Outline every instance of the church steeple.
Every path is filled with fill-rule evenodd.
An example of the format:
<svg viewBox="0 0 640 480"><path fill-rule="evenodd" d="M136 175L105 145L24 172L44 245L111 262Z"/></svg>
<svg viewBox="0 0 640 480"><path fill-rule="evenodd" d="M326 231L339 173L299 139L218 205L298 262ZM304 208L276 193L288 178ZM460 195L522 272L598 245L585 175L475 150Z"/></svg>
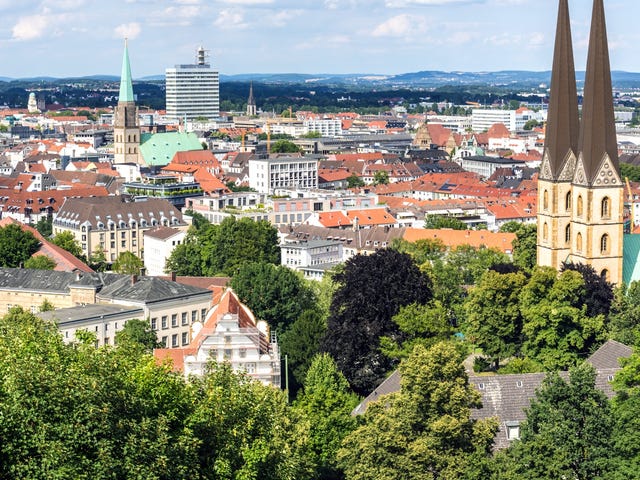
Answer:
<svg viewBox="0 0 640 480"><path fill-rule="evenodd" d="M119 102L134 102L134 98L132 84L132 79L129 59L127 39L125 39L125 43L122 64L120 84L119 95Z"/></svg>
<svg viewBox="0 0 640 480"><path fill-rule="evenodd" d="M579 140L579 150L586 177L585 183L592 186L606 156L610 159L613 169L619 171L611 78L603 0L594 0L585 81L581 128Z"/></svg>
<svg viewBox="0 0 640 480"><path fill-rule="evenodd" d="M560 0L559 4L550 91L550 96L545 137L545 151L543 156L549 168L543 168L540 177L549 180L557 180L563 168L571 153L577 154L579 131L578 105L572 42L568 4L568 0Z"/></svg>
<svg viewBox="0 0 640 480"><path fill-rule="evenodd" d="M254 116L257 114L257 110L255 100L253 93L253 84L254 83L250 82L250 88L247 106L247 116Z"/></svg>

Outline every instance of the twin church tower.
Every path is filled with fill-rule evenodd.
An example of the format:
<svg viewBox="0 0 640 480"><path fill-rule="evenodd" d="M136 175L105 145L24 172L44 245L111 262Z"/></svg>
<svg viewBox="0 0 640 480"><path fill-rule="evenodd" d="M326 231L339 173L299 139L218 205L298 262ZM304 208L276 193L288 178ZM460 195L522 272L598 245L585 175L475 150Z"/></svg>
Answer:
<svg viewBox="0 0 640 480"><path fill-rule="evenodd" d="M590 264L597 273L614 283L622 283L623 253L623 184L619 171L611 79L603 0L594 0L585 79L581 119L579 113L568 5L568 0L560 0L552 72L545 145L538 183L537 250L538 265L559 268L566 262Z"/></svg>

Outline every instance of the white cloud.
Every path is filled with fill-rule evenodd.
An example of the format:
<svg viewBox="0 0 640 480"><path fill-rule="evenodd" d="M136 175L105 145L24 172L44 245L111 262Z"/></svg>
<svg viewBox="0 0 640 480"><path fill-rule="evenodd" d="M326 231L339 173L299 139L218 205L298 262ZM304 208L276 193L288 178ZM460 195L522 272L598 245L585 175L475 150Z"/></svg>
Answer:
<svg viewBox="0 0 640 480"><path fill-rule="evenodd" d="M85 4L85 0L44 0L41 5L46 8L47 7L58 10L73 10L77 9L81 7Z"/></svg>
<svg viewBox="0 0 640 480"><path fill-rule="evenodd" d="M528 42L530 46L539 46L544 44L545 40L545 36L543 33L537 32L533 32L529 38L529 42Z"/></svg>
<svg viewBox="0 0 640 480"><path fill-rule="evenodd" d="M276 27L282 27L286 26L295 18L302 14L302 10L282 10L269 17L269 21Z"/></svg>
<svg viewBox="0 0 640 480"><path fill-rule="evenodd" d="M391 18L375 27L372 33L373 37L410 37L415 36L416 33L422 33L426 30L424 19L421 17L413 16L406 14L402 14Z"/></svg>
<svg viewBox="0 0 640 480"><path fill-rule="evenodd" d="M266 5L274 3L274 0L222 0L222 3L230 4L235 5L251 6L252 5Z"/></svg>
<svg viewBox="0 0 640 480"><path fill-rule="evenodd" d="M134 39L138 37L141 32L141 25L136 22L132 22L127 24L122 24L118 26L114 29L114 32L117 37L123 38Z"/></svg>
<svg viewBox="0 0 640 480"><path fill-rule="evenodd" d="M219 16L214 22L214 26L218 27L218 28L227 30L240 29L244 29L249 25L245 22L244 15L241 11L230 9L226 9L221 11L220 12Z"/></svg>
<svg viewBox="0 0 640 480"><path fill-rule="evenodd" d="M413 5L436 6L442 6L458 4L462 4L485 3L486 0L385 0L385 6L392 8L400 8L409 6Z"/></svg>
<svg viewBox="0 0 640 480"><path fill-rule="evenodd" d="M23 41L33 40L42 37L47 31L52 17L45 13L46 14L28 16L20 18L16 24L12 27L12 37L14 40Z"/></svg>

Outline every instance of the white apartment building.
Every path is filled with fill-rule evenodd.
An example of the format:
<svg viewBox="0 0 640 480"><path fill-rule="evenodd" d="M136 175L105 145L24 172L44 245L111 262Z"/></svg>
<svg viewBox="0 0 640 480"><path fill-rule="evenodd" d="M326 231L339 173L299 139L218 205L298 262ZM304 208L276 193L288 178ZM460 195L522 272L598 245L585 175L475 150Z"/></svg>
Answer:
<svg viewBox="0 0 640 480"><path fill-rule="evenodd" d="M202 46L197 50L197 64L191 64L177 65L173 68L166 69L166 117L175 120L193 120L197 118L213 119L219 117L219 73L211 68L206 59L206 52Z"/></svg>
<svg viewBox="0 0 640 480"><path fill-rule="evenodd" d="M318 160L306 157L279 157L273 158L253 159L249 160L249 186L260 193L273 194L276 189L298 188L303 189L314 189L318 187Z"/></svg>
<svg viewBox="0 0 640 480"><path fill-rule="evenodd" d="M339 119L308 119L304 121L304 124L307 128L309 132L316 132L320 133L324 137L332 137L342 135L342 121Z"/></svg>
<svg viewBox="0 0 640 480"><path fill-rule="evenodd" d="M483 132L488 130L493 124L500 123L504 124L509 131L517 131L516 116L516 110L486 109L472 109L472 130L475 132Z"/></svg>
<svg viewBox="0 0 640 480"><path fill-rule="evenodd" d="M166 261L177 246L183 243L186 235L186 228L157 227L157 228L143 232L144 241L143 260L147 275L152 276L163 276L164 272Z"/></svg>
<svg viewBox="0 0 640 480"><path fill-rule="evenodd" d="M281 264L298 271L302 272L305 278L317 280L321 280L325 271L342 262L343 258L343 243L339 240L305 240L282 244L280 245L281 253Z"/></svg>

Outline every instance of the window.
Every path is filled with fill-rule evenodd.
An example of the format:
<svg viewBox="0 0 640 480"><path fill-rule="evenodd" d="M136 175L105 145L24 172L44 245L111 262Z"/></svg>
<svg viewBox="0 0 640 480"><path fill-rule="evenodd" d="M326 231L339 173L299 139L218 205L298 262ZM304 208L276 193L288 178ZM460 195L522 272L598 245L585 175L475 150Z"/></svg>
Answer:
<svg viewBox="0 0 640 480"><path fill-rule="evenodd" d="M232 350L230 349L225 349L224 352L224 360L228 360L231 359L232 354Z"/></svg>
<svg viewBox="0 0 640 480"><path fill-rule="evenodd" d="M182 335L182 345L184 346L189 344L188 332L183 332Z"/></svg>
<svg viewBox="0 0 640 480"><path fill-rule="evenodd" d="M607 269L603 269L601 272L601 278L608 282L609 279L609 273Z"/></svg>
<svg viewBox="0 0 640 480"><path fill-rule="evenodd" d="M571 238L571 226L570 224L566 226L565 231L565 242L566 244L570 244Z"/></svg>
<svg viewBox="0 0 640 480"><path fill-rule="evenodd" d="M197 321L197 310L192 310L191 315L191 321L192 323L196 321Z"/></svg>
<svg viewBox="0 0 640 480"><path fill-rule="evenodd" d="M202 308L200 318L201 322L204 322L206 318L207 309L206 308Z"/></svg>
<svg viewBox="0 0 640 480"><path fill-rule="evenodd" d="M543 195L543 209L546 210L548 209L548 191L546 190L544 190Z"/></svg>
<svg viewBox="0 0 640 480"><path fill-rule="evenodd" d="M569 210L570 212L572 200L571 202L572 196L571 192L569 192L566 194L565 201L565 208L568 213Z"/></svg>
<svg viewBox="0 0 640 480"><path fill-rule="evenodd" d="M247 353L245 348L241 348L239 351L239 357L242 358L246 358L246 353Z"/></svg>
<svg viewBox="0 0 640 480"><path fill-rule="evenodd" d="M546 222L543 225L543 240L545 240L546 241L548 237L548 226Z"/></svg>
<svg viewBox="0 0 640 480"><path fill-rule="evenodd" d="M583 200L581 195L579 195L577 201L577 215L581 217L583 214Z"/></svg>
<svg viewBox="0 0 640 480"><path fill-rule="evenodd" d="M178 323L177 314L172 314L171 321L171 326L173 327L177 327L178 325Z"/></svg>
<svg viewBox="0 0 640 480"><path fill-rule="evenodd" d="M161 321L161 325L162 329L167 329L168 327L168 318L165 314L165 316L162 316Z"/></svg>
<svg viewBox="0 0 640 480"><path fill-rule="evenodd" d="M604 218L609 218L610 216L610 201L608 197L606 197L602 199L601 204L601 217Z"/></svg>
<svg viewBox="0 0 640 480"><path fill-rule="evenodd" d="M188 324L187 317L187 312L182 312L181 317L182 325L186 325Z"/></svg>
<svg viewBox="0 0 640 480"><path fill-rule="evenodd" d="M157 330L157 318L152 318L151 321L151 329L153 330Z"/></svg>
<svg viewBox="0 0 640 480"><path fill-rule="evenodd" d="M161 344L166 348L167 346L168 338L167 336L163 336L161 339Z"/></svg>
<svg viewBox="0 0 640 480"><path fill-rule="evenodd" d="M121 246L122 248L126 248L126 240L122 240L121 242Z"/></svg>
<svg viewBox="0 0 640 480"><path fill-rule="evenodd" d="M603 234L600 240L600 250L602 254L608 253L609 251L609 238L608 234Z"/></svg>
<svg viewBox="0 0 640 480"><path fill-rule="evenodd" d="M123 231L121 233L121 239L125 239L126 237L126 233L127 232Z"/></svg>
<svg viewBox="0 0 640 480"><path fill-rule="evenodd" d="M506 427L507 439L511 441L514 440L518 440L520 437L520 430L519 423L517 422L506 422Z"/></svg>
<svg viewBox="0 0 640 480"><path fill-rule="evenodd" d="M576 237L576 250L580 252L581 250L582 252L582 237L581 233L578 233Z"/></svg>
<svg viewBox="0 0 640 480"><path fill-rule="evenodd" d="M178 347L178 334L173 334L172 336L172 340L171 344L172 348Z"/></svg>
<svg viewBox="0 0 640 480"><path fill-rule="evenodd" d="M252 363L252 362L250 363L246 363L245 368L246 372L249 374L254 374L256 369L256 363Z"/></svg>

